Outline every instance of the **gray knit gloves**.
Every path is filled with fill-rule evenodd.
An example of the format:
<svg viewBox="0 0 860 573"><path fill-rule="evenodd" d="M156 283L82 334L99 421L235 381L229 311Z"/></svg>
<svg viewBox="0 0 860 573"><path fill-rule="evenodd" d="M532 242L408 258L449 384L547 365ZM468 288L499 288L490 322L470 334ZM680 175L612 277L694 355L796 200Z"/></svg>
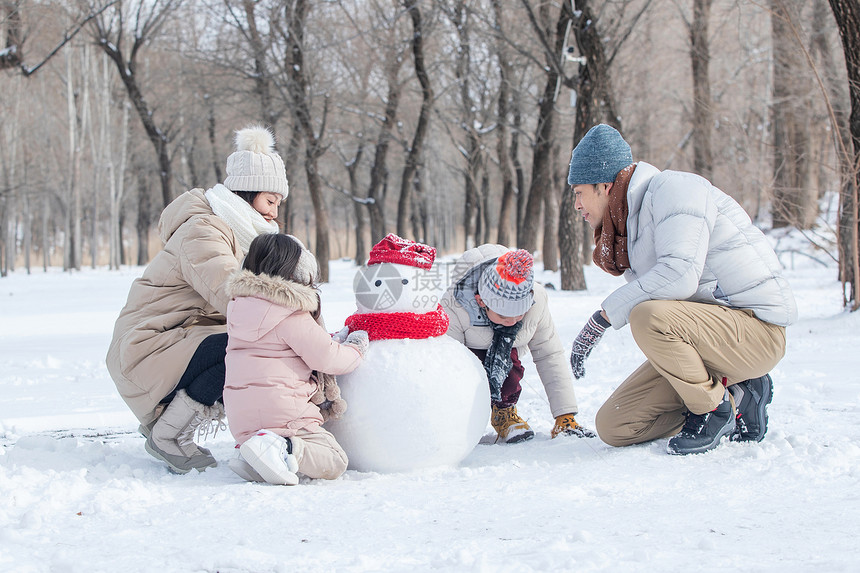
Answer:
<svg viewBox="0 0 860 573"><path fill-rule="evenodd" d="M363 358L365 356L369 346L369 340L367 332L363 330L357 330L348 334L343 344L356 348Z"/></svg>
<svg viewBox="0 0 860 573"><path fill-rule="evenodd" d="M597 310L590 318L578 335L574 341L570 358L571 365L574 377L577 379L584 377L585 373L584 362L594 348L602 337L607 327L612 325L601 316L601 311Z"/></svg>

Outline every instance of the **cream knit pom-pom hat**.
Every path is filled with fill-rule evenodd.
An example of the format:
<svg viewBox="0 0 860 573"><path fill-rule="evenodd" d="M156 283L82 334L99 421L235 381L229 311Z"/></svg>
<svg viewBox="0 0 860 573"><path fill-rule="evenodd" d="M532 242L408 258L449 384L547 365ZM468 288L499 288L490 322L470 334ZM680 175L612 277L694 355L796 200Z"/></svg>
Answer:
<svg viewBox="0 0 860 573"><path fill-rule="evenodd" d="M228 157L226 165L227 176L223 184L232 191L267 192L278 194L284 199L288 197L289 187L283 160L274 150L274 136L269 130L261 126L251 126L236 132L235 139L236 151Z"/></svg>

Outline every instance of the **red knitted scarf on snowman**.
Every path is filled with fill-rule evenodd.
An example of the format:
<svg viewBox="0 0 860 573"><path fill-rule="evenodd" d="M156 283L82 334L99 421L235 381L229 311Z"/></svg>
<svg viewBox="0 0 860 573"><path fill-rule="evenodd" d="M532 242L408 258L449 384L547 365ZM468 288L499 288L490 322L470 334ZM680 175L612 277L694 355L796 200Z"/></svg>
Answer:
<svg viewBox="0 0 860 573"><path fill-rule="evenodd" d="M397 312L393 313L355 313L346 318L345 324L351 332L362 329L368 333L369 340L400 339L422 339L440 336L446 334L450 318L438 304L436 310L425 313Z"/></svg>

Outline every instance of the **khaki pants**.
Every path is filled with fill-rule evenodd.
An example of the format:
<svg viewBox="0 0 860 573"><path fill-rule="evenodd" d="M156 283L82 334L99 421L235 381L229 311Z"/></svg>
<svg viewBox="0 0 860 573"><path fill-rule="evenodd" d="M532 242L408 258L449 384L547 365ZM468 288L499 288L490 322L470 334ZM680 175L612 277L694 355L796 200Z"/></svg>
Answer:
<svg viewBox="0 0 860 573"><path fill-rule="evenodd" d="M632 309L629 322L634 339L648 360L629 376L606 401L596 415L596 429L602 441L614 446L624 446L672 436L682 429L687 411L697 414L703 414L715 408L724 396L723 377L729 385L767 374L785 354L786 339L785 328L758 320L752 312L714 305L681 301L646 301Z"/></svg>
<svg viewBox="0 0 860 573"><path fill-rule="evenodd" d="M298 473L311 478L335 479L344 473L347 468L348 462L347 456L332 434L321 428L312 431L306 430L299 430L296 435L290 438L293 446L292 451L298 462Z"/></svg>

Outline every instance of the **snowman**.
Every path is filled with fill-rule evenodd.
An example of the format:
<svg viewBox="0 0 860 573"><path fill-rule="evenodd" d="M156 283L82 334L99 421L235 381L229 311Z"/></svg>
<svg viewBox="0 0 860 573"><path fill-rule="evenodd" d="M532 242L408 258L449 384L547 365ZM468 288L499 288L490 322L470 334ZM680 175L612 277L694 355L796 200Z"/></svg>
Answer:
<svg viewBox="0 0 860 573"><path fill-rule="evenodd" d="M447 336L448 316L439 304L444 284L439 272L434 272L435 248L390 234L372 248L367 264L359 269L353 281L357 311L345 320L348 330L367 330L370 342L363 364L352 373L338 376L338 384L348 407L342 418L329 420L326 425L349 456L349 468L359 471L396 472L443 465L456 465L464 459L479 442L487 425L490 409L489 389L485 371L480 361L463 345Z"/></svg>

